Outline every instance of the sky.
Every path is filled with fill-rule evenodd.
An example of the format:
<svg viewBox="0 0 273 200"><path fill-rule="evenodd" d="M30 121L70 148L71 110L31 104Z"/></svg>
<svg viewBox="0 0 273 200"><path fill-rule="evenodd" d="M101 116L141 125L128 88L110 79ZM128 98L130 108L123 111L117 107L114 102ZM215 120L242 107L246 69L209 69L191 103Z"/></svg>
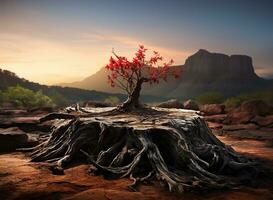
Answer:
<svg viewBox="0 0 273 200"><path fill-rule="evenodd" d="M133 55L139 44L143 44L149 49L158 51L167 59L173 58L177 65L184 64L186 58L194 53L199 49L206 49L212 52L218 52L228 54L244 54L252 57L256 73L265 78L273 78L273 1L269 0L168 0L68 0L0 0L0 68L12 71L18 75L32 81L50 85L65 82L78 81L96 72L108 62L113 47L116 53L129 57Z"/></svg>

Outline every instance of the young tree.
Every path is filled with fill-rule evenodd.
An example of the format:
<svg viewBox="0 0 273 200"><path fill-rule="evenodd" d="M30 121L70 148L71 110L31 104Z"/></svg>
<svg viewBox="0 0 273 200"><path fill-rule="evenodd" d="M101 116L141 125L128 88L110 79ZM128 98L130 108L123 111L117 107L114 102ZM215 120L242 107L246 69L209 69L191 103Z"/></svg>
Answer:
<svg viewBox="0 0 273 200"><path fill-rule="evenodd" d="M125 111L130 111L140 107L139 100L141 88L143 83L158 84L162 80L167 81L167 78L170 74L176 78L180 77L180 71L174 70L171 66L173 63L173 59L161 66L158 65L159 61L163 61L163 58L158 52L154 51L152 56L148 59L146 59L146 53L147 49L142 45L140 45L139 48L135 54L135 57L131 61L124 57L118 55L113 51L114 58L111 55L109 62L106 66L106 68L109 72L108 79L108 83L113 87L117 86L126 92L128 96L127 100L119 108Z"/></svg>

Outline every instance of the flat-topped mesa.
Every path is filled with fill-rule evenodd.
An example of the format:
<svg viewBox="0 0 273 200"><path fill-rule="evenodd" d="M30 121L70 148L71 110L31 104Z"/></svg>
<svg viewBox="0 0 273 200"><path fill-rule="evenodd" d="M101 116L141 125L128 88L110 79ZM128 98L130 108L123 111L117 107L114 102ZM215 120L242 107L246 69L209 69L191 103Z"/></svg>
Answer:
<svg viewBox="0 0 273 200"><path fill-rule="evenodd" d="M257 75L255 74L252 62L252 58L250 56L242 55L231 55L230 58L230 67L232 68L233 72L239 76L244 75L244 77L255 78L257 78Z"/></svg>
<svg viewBox="0 0 273 200"><path fill-rule="evenodd" d="M223 81L227 80L231 81L238 80L251 80L258 79L258 77L255 73L252 63L252 58L248 56L244 55L233 55L229 56L224 54L218 53L210 53L209 51L202 49L200 50L188 58L185 63L185 71L184 76L186 79L199 80L220 79Z"/></svg>

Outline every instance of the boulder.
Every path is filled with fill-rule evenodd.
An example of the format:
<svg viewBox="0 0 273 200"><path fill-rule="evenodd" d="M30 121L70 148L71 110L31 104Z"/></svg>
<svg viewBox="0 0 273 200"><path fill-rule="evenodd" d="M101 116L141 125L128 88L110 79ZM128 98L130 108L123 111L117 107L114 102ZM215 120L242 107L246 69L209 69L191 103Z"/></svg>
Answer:
<svg viewBox="0 0 273 200"><path fill-rule="evenodd" d="M273 110L271 106L270 106L265 102L261 100L252 100L242 103L242 104L239 109L242 112L247 112L251 114L256 115L263 116L271 114Z"/></svg>
<svg viewBox="0 0 273 200"><path fill-rule="evenodd" d="M208 105L204 105L200 107L200 111L205 115L212 115L223 114L225 111L225 105L219 104L206 104Z"/></svg>
<svg viewBox="0 0 273 200"><path fill-rule="evenodd" d="M185 101L183 105L184 107L184 109L197 110L199 110L199 106L198 105L195 101L191 100L186 100L188 101Z"/></svg>
<svg viewBox="0 0 273 200"><path fill-rule="evenodd" d="M272 118L273 117L263 118L264 117L271 114L272 112L272 107L270 106L265 102L261 100L251 100L245 102L240 106L239 107L234 109L228 114L227 118L224 122L224 123L229 124L243 124L252 122L261 126L266 126L271 124Z"/></svg>
<svg viewBox="0 0 273 200"><path fill-rule="evenodd" d="M250 122L255 116L252 114L248 112L236 111L228 114L226 119L222 122L225 124L245 124Z"/></svg>
<svg viewBox="0 0 273 200"><path fill-rule="evenodd" d="M166 108L176 108L180 109L184 108L183 104L181 103L176 99L172 99L161 103L157 105L157 107Z"/></svg>

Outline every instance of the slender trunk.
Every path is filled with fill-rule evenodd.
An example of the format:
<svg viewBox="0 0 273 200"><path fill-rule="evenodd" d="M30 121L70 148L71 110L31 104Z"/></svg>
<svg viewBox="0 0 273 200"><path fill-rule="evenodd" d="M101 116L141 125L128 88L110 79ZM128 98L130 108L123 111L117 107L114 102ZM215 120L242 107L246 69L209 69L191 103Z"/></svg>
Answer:
<svg viewBox="0 0 273 200"><path fill-rule="evenodd" d="M139 101L140 93L142 85L142 83L146 80L144 79L140 79L136 84L136 85L131 95L129 95L126 101L121 105L120 109L124 111L130 111L136 109L140 107Z"/></svg>

